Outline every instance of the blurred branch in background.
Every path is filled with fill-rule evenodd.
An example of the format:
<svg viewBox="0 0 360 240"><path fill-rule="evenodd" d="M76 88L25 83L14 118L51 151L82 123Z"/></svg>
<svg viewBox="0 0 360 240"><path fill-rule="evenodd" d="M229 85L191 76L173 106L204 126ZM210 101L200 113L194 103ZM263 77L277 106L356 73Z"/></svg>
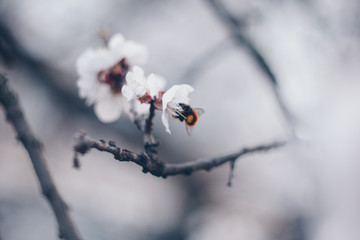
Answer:
<svg viewBox="0 0 360 240"><path fill-rule="evenodd" d="M42 150L42 144L35 138L28 125L19 104L17 97L7 85L7 79L0 73L0 102L3 107L6 114L6 118L9 123L12 124L17 134L17 139L22 142L30 157L43 194L54 211L58 223L59 237L66 240L79 240L81 239L71 218L68 212L68 207L59 194L47 167L45 159Z"/></svg>
<svg viewBox="0 0 360 240"><path fill-rule="evenodd" d="M29 73L38 81L42 84L52 92L52 96L57 99L62 99L58 102L66 105L66 107L74 111L88 112L90 110L85 106L84 102L77 97L75 89L71 91L64 85L60 79L63 78L63 74L56 73L56 71L50 67L45 63L37 59L30 54L17 40L14 35L11 31L6 25L4 20L0 19L0 57L4 63L8 66L18 65L25 69Z"/></svg>
<svg viewBox="0 0 360 240"><path fill-rule="evenodd" d="M332 27L329 21L326 16L319 11L316 1L306 0L299 0L297 1L302 8L303 6L304 11L309 15L323 32L328 34Z"/></svg>
<svg viewBox="0 0 360 240"><path fill-rule="evenodd" d="M289 124L292 135L296 136L294 119L292 115L288 109L279 91L279 83L276 77L274 72L271 68L270 65L258 48L255 45L246 35L242 30L242 21L240 21L229 12L220 0L206 0L209 4L218 18L224 23L234 37L238 46L243 47L247 49L250 56L253 59L260 69L268 79L275 95L277 101L285 117Z"/></svg>
<svg viewBox="0 0 360 240"><path fill-rule="evenodd" d="M178 80L178 82L182 82L185 84L193 84L202 72L206 70L209 65L222 55L226 53L232 47L229 43L229 39L225 39L218 43L210 49L191 62L191 63L184 73Z"/></svg>
<svg viewBox="0 0 360 240"><path fill-rule="evenodd" d="M8 27L3 19L0 18L0 58L4 63L5 65L10 66L18 65L25 69L29 73L38 81L46 87L52 92L52 96L62 101L66 106L71 108L75 111L80 111L85 112L89 110L81 99L77 97L76 90L67 88L60 79L64 78L64 73L60 74L45 63L34 57L30 54L16 38L13 33Z"/></svg>

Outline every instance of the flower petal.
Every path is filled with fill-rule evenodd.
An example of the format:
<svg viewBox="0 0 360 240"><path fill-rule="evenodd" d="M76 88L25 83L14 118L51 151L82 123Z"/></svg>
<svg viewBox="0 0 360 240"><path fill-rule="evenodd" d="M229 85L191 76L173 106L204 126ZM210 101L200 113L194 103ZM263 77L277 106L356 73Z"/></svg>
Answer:
<svg viewBox="0 0 360 240"><path fill-rule="evenodd" d="M81 98L87 98L87 102L88 104L92 104L95 101L97 93L98 88L97 84L98 84L97 80L94 75L91 75L87 76L82 76L77 80L76 84L79 90L79 94Z"/></svg>
<svg viewBox="0 0 360 240"><path fill-rule="evenodd" d="M176 92L173 99L174 99L174 101L181 103L189 104L190 101L189 94L195 90L191 87L192 86L185 84L181 84L183 85L178 85L179 87Z"/></svg>
<svg viewBox="0 0 360 240"><path fill-rule="evenodd" d="M140 84L141 84L145 83L144 72L144 70L138 66L134 66L133 69L134 77L134 81L135 81Z"/></svg>
<svg viewBox="0 0 360 240"><path fill-rule="evenodd" d="M148 49L144 45L137 43L133 41L126 41L124 45L124 54L130 65L142 65L146 63L148 56Z"/></svg>
<svg viewBox="0 0 360 240"><path fill-rule="evenodd" d="M140 115L144 115L145 116L149 115L150 104L143 104L138 101L134 101L133 109Z"/></svg>
<svg viewBox="0 0 360 240"><path fill-rule="evenodd" d="M111 67L116 63L116 60L114 60L107 48L100 48L98 49L88 49L79 56L76 63L77 67L78 74L81 76L92 74L96 75L101 71Z"/></svg>
<svg viewBox="0 0 360 240"><path fill-rule="evenodd" d="M171 132L169 128L169 124L168 119L169 119L169 115L167 111L163 111L162 116L162 122L166 129L166 133L167 131L170 135L171 133Z"/></svg>
<svg viewBox="0 0 360 240"><path fill-rule="evenodd" d="M164 78L158 75L152 74L150 74L147 79L147 88L149 91L150 96L153 97L157 96L158 92L161 91L162 91L166 84L166 82Z"/></svg>
<svg viewBox="0 0 360 240"><path fill-rule="evenodd" d="M110 39L108 43L108 48L112 50L114 49L123 48L125 41L125 39L122 34L118 33L114 35L110 38Z"/></svg>
<svg viewBox="0 0 360 240"><path fill-rule="evenodd" d="M124 85L122 88L122 90L121 90L124 97L129 101L133 99L134 99L135 95L134 93L128 85Z"/></svg>
<svg viewBox="0 0 360 240"><path fill-rule="evenodd" d="M110 53L115 63L119 62L120 61L124 58L126 57L125 52L125 42L126 42L124 38L121 34L116 34L109 40L108 47Z"/></svg>
<svg viewBox="0 0 360 240"><path fill-rule="evenodd" d="M94 109L97 117L99 118L99 120L105 123L108 123L116 121L120 116L122 111L121 105L121 101L120 99L112 98L106 98L108 99L103 99L95 103Z"/></svg>
<svg viewBox="0 0 360 240"><path fill-rule="evenodd" d="M147 89L146 80L144 76L144 72L140 67L136 66L134 66L132 71L127 73L126 78L126 85L124 94L128 96L127 100L129 100L133 99L136 95L136 98L139 98L143 96L147 93ZM134 96L130 95L130 91L133 92Z"/></svg>
<svg viewBox="0 0 360 240"><path fill-rule="evenodd" d="M137 85L133 90L137 97L141 97L145 95L147 91L144 85Z"/></svg>
<svg viewBox="0 0 360 240"><path fill-rule="evenodd" d="M190 99L188 96L190 93L194 91L194 90L191 86L186 84L181 84L183 85L175 85L165 92L162 99L163 105L163 111L166 111L166 107L167 108L169 103L171 102L175 103L172 105L175 105L179 103L189 104L190 100Z"/></svg>

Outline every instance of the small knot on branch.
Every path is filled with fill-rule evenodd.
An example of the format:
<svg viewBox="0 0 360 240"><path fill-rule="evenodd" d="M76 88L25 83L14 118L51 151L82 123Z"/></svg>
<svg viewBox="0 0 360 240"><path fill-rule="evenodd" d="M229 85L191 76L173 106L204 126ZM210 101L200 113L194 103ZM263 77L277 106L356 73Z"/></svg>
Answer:
<svg viewBox="0 0 360 240"><path fill-rule="evenodd" d="M184 174L185 176L189 176L193 173L193 169L190 167L184 169Z"/></svg>
<svg viewBox="0 0 360 240"><path fill-rule="evenodd" d="M80 161L78 157L78 153L76 151L74 154L73 163L73 167L76 169L80 169Z"/></svg>
<svg viewBox="0 0 360 240"><path fill-rule="evenodd" d="M157 153L158 154L157 148L160 144L160 142L156 140L153 141L155 142L145 142L144 146L145 152L149 155L151 155L151 158L156 159L158 159Z"/></svg>
<svg viewBox="0 0 360 240"><path fill-rule="evenodd" d="M152 158L151 155L145 154L147 153L143 153L138 156L140 163L140 165L144 168L141 170L145 173L146 173L150 172L152 175L165 178L166 176L164 173L165 166L164 162L160 161L157 159Z"/></svg>
<svg viewBox="0 0 360 240"><path fill-rule="evenodd" d="M156 140L155 141L154 143L147 142L144 144L144 148L158 147L160 144L160 142Z"/></svg>
<svg viewBox="0 0 360 240"><path fill-rule="evenodd" d="M74 136L74 152L73 163L73 167L76 169L80 169L80 161L78 155L79 153L83 155L87 153L90 149L91 147L85 140L86 135L84 132L80 132Z"/></svg>
<svg viewBox="0 0 360 240"><path fill-rule="evenodd" d="M86 134L84 132L80 132L74 136L74 151L78 153L85 154L90 150L91 146L89 146L85 140Z"/></svg>
<svg viewBox="0 0 360 240"><path fill-rule="evenodd" d="M108 145L112 147L116 147L116 142L111 140L108 142Z"/></svg>

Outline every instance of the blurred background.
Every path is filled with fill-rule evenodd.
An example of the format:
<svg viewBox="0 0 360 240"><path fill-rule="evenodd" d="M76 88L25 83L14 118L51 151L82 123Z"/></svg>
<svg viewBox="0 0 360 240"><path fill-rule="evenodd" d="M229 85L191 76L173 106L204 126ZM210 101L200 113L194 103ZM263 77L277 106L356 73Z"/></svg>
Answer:
<svg viewBox="0 0 360 240"><path fill-rule="evenodd" d="M60 192L70 207L74 220L84 240L139 239L187 240L224 239L281 240L317 240L360 239L360 193L359 182L360 94L360 3L355 0L334 1L330 0L183 0L123 1L107 0L48 1L42 0L0 0L0 70L9 78L11 86L18 94L28 121L35 135L44 143L47 162ZM294 130L299 140L279 149L244 157L236 162L232 187L226 187L230 166L225 165L208 172L198 172L190 176L177 176L164 179L142 173L140 167L134 164L116 162L110 155L93 150L81 159L82 166L79 171L72 167L72 146L74 134L80 130L97 139L114 140L118 146L137 152L142 152L142 135L124 114L115 124L104 124L97 120L91 107L87 107L77 94L75 60L86 48L102 46L98 33L102 28L112 33L121 33L126 37L148 46L150 53L149 61L144 67L146 73L154 72L165 77L169 87L177 83L187 83L193 85L192 105L206 109L191 137L187 136L185 126L177 121L170 121L172 135L167 134L158 113L155 120L155 135L160 142L160 158L167 162L182 162L229 153L241 148L290 138ZM38 239L57 239L57 227L53 213L40 193L40 189L27 153L15 137L14 131L5 120L4 112L0 111L0 234L1 240Z"/></svg>

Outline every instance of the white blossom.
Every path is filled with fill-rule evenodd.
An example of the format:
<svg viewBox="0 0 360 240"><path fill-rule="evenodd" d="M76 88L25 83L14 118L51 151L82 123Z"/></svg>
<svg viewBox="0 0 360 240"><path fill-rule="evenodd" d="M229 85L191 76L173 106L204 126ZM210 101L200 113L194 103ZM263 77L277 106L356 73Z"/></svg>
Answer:
<svg viewBox="0 0 360 240"><path fill-rule="evenodd" d="M147 77L144 76L144 72L139 66L135 66L131 72L126 75L126 85L123 86L122 91L123 94L126 98L129 101L133 99L138 99L145 102L150 100L157 96L159 91L163 89L165 85L165 81L160 75L151 74Z"/></svg>
<svg viewBox="0 0 360 240"><path fill-rule="evenodd" d="M124 58L126 58L130 66L138 65L142 65L146 63L148 56L148 52L147 48L143 45L135 42L131 40L125 40L123 36L120 34L116 34L109 40L108 44L108 48L110 53L115 60L117 59L118 61Z"/></svg>
<svg viewBox="0 0 360 240"><path fill-rule="evenodd" d="M77 70L79 77L77 83L80 97L86 99L87 104L94 104L94 109L97 116L102 122L111 122L117 120L120 116L122 112L128 108L128 103L124 100L121 90L126 81L125 78L128 71L135 65L141 65L146 62L148 53L146 47L133 41L125 40L121 34L115 34L108 42L106 47L94 49L88 49L80 55L77 61Z"/></svg>
<svg viewBox="0 0 360 240"><path fill-rule="evenodd" d="M156 96L158 96L158 93L163 90L166 84L166 82L165 80L162 76L151 73L147 78L147 88L148 92L153 99Z"/></svg>
<svg viewBox="0 0 360 240"><path fill-rule="evenodd" d="M169 123L168 121L169 117L173 118L173 119L177 117L182 112L182 108L179 104L184 104L188 105L190 101L189 94L195 90L190 86L186 84L182 84L184 85L175 85L173 86L163 94L162 99L162 111L163 109L162 118L162 122L165 127L167 132L171 135L171 132L169 128Z"/></svg>

